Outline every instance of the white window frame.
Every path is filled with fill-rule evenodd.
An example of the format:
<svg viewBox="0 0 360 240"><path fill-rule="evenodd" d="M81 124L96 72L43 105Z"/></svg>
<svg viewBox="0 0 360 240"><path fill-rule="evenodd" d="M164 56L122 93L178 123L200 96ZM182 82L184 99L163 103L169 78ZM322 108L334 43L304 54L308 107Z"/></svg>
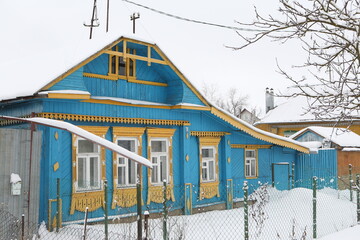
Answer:
<svg viewBox="0 0 360 240"><path fill-rule="evenodd" d="M245 149L244 155L245 157L245 173L244 173L246 178L256 178L257 176L257 154L258 154L256 149ZM248 151L254 152L254 157L247 157L247 154L245 153L250 152ZM254 173L251 169L252 163L254 163ZM247 169L249 169L249 174L247 174Z"/></svg>
<svg viewBox="0 0 360 240"><path fill-rule="evenodd" d="M169 183L170 177L170 161L169 148L170 144L168 138L151 138L150 141L150 158L153 165L152 172L151 170L150 183L153 185L162 185L164 179L161 179L161 164L160 157L162 156L166 156L166 182ZM152 152L151 143L154 141L165 141L166 145L165 150L167 151L163 152ZM155 182L151 181L153 180L153 175L155 171L158 171L157 177L157 181ZM154 163L153 160L154 157L156 157L158 161L156 162L158 163Z"/></svg>
<svg viewBox="0 0 360 240"><path fill-rule="evenodd" d="M202 146L201 148L202 164L201 169L202 167L202 173L205 167L207 175L205 179L203 173L202 176L202 182L215 182L216 180L216 154L217 154L215 146ZM202 153L203 149L212 149L213 151L213 156L211 157L204 157ZM213 173L212 173L214 178L212 179L210 179L210 166L209 168L211 162L213 162ZM207 166L204 166L205 165Z"/></svg>
<svg viewBox="0 0 360 240"><path fill-rule="evenodd" d="M134 184L129 184L129 174L128 176L129 170L129 159L121 155L117 154L116 162L117 180L116 178L117 188L135 187L136 185L138 174L137 167L138 167L136 161L134 166L135 168L135 173L136 179ZM134 153L138 154L138 152L139 142L137 137L120 137L116 138L116 144L118 144L118 141L124 140L126 141L128 140L133 141L135 142L134 149ZM124 168L125 166L125 184L120 184L119 181L120 174L119 173L119 167L122 167L119 165L123 165ZM120 164L120 158L124 158L125 163L124 164Z"/></svg>
<svg viewBox="0 0 360 240"><path fill-rule="evenodd" d="M76 185L76 191L78 192L95 191L102 190L101 161L101 149L99 145L94 143L93 144L97 145L98 151L95 153L79 153L79 140L81 140L90 141L80 137L77 137L76 140L76 182L75 187ZM91 182L90 175L91 177L90 170L90 159L94 157L95 157L99 160L98 161L97 167L98 166L97 172L98 178L98 186L94 187L91 187L89 183ZM84 187L79 187L78 183L79 181L79 169L80 171L79 164L79 158L85 158L86 163L85 184L88 186Z"/></svg>

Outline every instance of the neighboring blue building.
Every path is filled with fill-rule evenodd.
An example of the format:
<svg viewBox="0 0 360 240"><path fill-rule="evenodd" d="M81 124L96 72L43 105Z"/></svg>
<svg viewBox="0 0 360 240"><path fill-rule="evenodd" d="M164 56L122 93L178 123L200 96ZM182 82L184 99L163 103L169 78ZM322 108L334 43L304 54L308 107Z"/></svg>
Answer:
<svg viewBox="0 0 360 240"><path fill-rule="evenodd" d="M0 104L0 115L24 117L34 116L67 121L114 142L132 151L149 159L153 164L153 170L142 168L143 199L144 209L149 208L154 210L163 200L162 185L165 179L169 185L167 197L173 204L174 209L182 210L184 214L192 214L192 209L206 205L224 204L228 208L233 207L233 199L242 198L242 191L238 191L246 180L255 185L259 182L274 182L279 189L288 189L291 181L291 163L295 162L299 153L309 153L309 149L298 142L260 130L211 105L155 44L122 37L97 52L46 85L32 96L15 99L3 100ZM136 182L137 168L133 162L65 131L47 127L38 126L37 130L42 132L42 146L40 200L40 221L51 221L55 213L53 202L56 198L56 179L61 178L62 220L66 222L82 219L86 206L92 213L91 218L102 217L104 196L103 185L104 180L108 180L110 191L108 197L111 201L110 215L118 215L136 211ZM2 120L2 127L21 128L30 128L26 125Z"/></svg>

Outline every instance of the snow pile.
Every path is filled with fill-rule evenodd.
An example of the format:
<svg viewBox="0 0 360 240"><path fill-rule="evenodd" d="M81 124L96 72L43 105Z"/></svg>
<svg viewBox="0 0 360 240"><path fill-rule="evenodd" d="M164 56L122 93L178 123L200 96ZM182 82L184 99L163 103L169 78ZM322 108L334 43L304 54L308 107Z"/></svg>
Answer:
<svg viewBox="0 0 360 240"><path fill-rule="evenodd" d="M10 179L10 183L16 183L21 182L21 179L19 175L14 173L11 173Z"/></svg>
<svg viewBox="0 0 360 240"><path fill-rule="evenodd" d="M263 203L249 205L249 233L250 239L301 239L302 236L306 235L305 239L312 239L313 213L313 194L311 189L299 188L288 191L280 191L269 187L266 189L262 188L257 194L259 196L263 195L265 198L257 198L258 200L265 199ZM242 239L244 236L244 209L242 207L230 210L205 212L187 216L172 216L167 220L169 228L168 229L170 239L180 239L179 236L185 239ZM356 225L356 205L348 200L347 191L341 192L331 189L324 189L317 191L317 231L318 237L322 237L349 227ZM109 226L109 231L114 236L132 239L130 238L136 236L136 222L132 223L125 223L117 224L122 219ZM150 219L150 233L151 239L162 239L162 219ZM70 225L61 229L59 235L65 238L70 235L82 236L82 225ZM105 225L88 225L88 238L93 239L103 232ZM42 239L47 239L48 235L56 233L46 233L45 231L40 234ZM255 213L261 213L261 215Z"/></svg>

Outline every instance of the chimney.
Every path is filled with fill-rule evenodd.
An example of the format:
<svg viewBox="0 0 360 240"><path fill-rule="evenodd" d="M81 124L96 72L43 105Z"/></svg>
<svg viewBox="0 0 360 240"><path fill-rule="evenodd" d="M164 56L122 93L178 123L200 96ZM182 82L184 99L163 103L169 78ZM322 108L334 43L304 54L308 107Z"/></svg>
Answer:
<svg viewBox="0 0 360 240"><path fill-rule="evenodd" d="M271 89L267 88L266 89L265 97L266 105L265 107L266 113L274 108L274 92L272 88Z"/></svg>

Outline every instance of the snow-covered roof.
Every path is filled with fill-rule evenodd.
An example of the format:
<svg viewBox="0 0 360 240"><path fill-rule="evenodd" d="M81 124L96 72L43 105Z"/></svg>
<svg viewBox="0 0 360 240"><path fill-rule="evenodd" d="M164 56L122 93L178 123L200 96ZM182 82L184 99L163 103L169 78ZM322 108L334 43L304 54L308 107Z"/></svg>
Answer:
<svg viewBox="0 0 360 240"><path fill-rule="evenodd" d="M315 116L307 111L308 105L309 104L308 100L304 97L298 96L300 97L289 98L283 103L271 110L259 121L255 124L268 123L290 122L309 121L315 121Z"/></svg>
<svg viewBox="0 0 360 240"><path fill-rule="evenodd" d="M307 127L296 133L290 136L289 138L293 139L297 138L303 134L308 131L311 131L321 136L342 147L360 147L360 136L350 130L344 128L322 127Z"/></svg>

